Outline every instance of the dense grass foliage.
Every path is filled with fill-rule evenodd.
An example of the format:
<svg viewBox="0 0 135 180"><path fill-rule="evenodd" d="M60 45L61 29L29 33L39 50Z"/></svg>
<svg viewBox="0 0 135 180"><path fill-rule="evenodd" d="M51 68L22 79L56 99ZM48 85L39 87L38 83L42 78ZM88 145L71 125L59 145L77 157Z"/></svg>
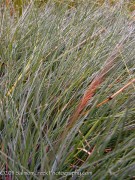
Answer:
<svg viewBox="0 0 135 180"><path fill-rule="evenodd" d="M50 1L48 0L31 0L33 1L29 0L1 0L3 5L4 3L6 6L10 11L10 15L12 16L17 13L20 17L22 14L22 13L26 6L32 2L36 6L41 8ZM68 4L68 8L74 8L79 5L77 4L84 3L85 3L85 0L55 0L51 1L56 3L54 4L58 6L60 5L62 6L66 4L67 6ZM127 0L126 2L125 0L125 4L129 7L128 8L131 12L135 10L135 1L133 0ZM111 6L115 5L115 4L120 2L120 0L107 0L107 1L107 3ZM97 0L94 2L96 5L97 6L102 6L106 1L106 0ZM94 0L90 0L92 1Z"/></svg>
<svg viewBox="0 0 135 180"><path fill-rule="evenodd" d="M0 19L0 128L0 171L3 172L3 177L15 179L82 179L86 180L91 178L95 180L102 179L134 179L135 173L135 82L135 12L130 12L126 3L122 1L112 6L108 3L104 3L99 7L96 2L92 1L88 2L86 2L70 8L66 3L61 6L51 2L47 3L42 10L38 8L32 3L24 9L21 16L14 14L11 17L9 10L6 6L1 6ZM78 107L87 91L93 91L92 83L96 79L101 79L95 83L92 97L84 97L87 102L79 112ZM80 176L76 174L70 174L76 171L82 173L88 173L88 175ZM112 59L111 64L107 65L108 59ZM13 172L9 175L4 175L5 172ZM77 111L77 116L72 118ZM54 172L61 172L56 175ZM103 103L105 99L109 99Z"/></svg>

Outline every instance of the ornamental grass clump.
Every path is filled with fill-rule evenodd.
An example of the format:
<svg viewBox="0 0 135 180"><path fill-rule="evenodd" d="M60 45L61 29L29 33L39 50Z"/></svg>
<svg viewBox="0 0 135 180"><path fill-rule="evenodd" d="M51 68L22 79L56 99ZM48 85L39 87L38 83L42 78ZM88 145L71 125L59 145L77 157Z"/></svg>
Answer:
<svg viewBox="0 0 135 180"><path fill-rule="evenodd" d="M65 3L58 4L53 1L49 1L40 9L32 1L23 9L22 14L14 13L11 15L9 10L6 5L1 4L0 15L0 125L0 169L2 178L11 179L43 179L99 179L133 179L135 175L135 119L135 48L135 12L130 12L128 5L123 0L111 5L105 1L99 7L95 1L83 1L72 7Z"/></svg>

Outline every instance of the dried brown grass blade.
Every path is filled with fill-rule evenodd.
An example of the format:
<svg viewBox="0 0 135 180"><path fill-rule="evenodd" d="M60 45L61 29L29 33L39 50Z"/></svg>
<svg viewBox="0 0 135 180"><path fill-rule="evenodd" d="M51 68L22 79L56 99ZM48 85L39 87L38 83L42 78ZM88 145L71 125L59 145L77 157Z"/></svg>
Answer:
<svg viewBox="0 0 135 180"><path fill-rule="evenodd" d="M135 79L133 79L124 86L112 95L97 105L97 107L99 107L104 104L111 100L116 96L122 92L129 86L134 83L135 83Z"/></svg>

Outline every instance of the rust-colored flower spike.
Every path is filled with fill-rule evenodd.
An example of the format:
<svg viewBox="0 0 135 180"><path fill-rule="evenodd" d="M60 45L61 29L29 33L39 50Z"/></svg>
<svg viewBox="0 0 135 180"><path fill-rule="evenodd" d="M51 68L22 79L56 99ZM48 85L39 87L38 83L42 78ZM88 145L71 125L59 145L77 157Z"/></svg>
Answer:
<svg viewBox="0 0 135 180"><path fill-rule="evenodd" d="M104 80L106 76L111 69L114 68L115 64L115 59L118 57L120 49L122 48L122 43L121 45L117 45L113 52L106 61L102 68L97 74L91 83L88 88L85 92L76 109L73 113L71 117L69 118L68 123L66 128L66 132L65 130L64 135L69 129L73 127L73 126L77 120L82 114L83 109L86 107L89 101L93 96L95 93L97 89L101 84Z"/></svg>

